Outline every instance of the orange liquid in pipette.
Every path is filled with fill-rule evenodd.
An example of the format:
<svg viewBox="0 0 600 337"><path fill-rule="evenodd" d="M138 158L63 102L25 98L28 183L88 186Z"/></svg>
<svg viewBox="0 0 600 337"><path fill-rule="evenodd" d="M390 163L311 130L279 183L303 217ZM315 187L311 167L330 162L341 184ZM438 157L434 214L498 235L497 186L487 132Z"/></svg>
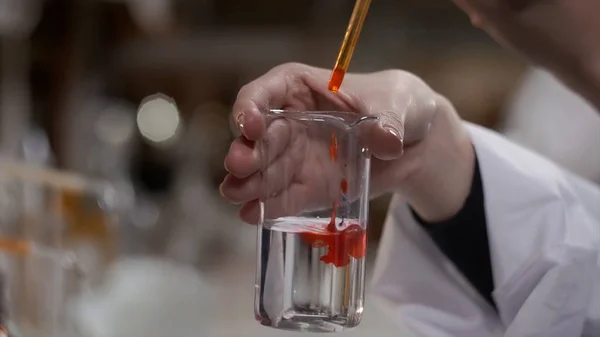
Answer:
<svg viewBox="0 0 600 337"><path fill-rule="evenodd" d="M340 88L348 68L360 34L371 2L371 0L357 0L350 19L335 65L329 82L328 88L332 93L337 93Z"/></svg>
<svg viewBox="0 0 600 337"><path fill-rule="evenodd" d="M344 69L336 67L333 71L330 79L328 88L331 92L336 93L337 93L340 87L346 72Z"/></svg>

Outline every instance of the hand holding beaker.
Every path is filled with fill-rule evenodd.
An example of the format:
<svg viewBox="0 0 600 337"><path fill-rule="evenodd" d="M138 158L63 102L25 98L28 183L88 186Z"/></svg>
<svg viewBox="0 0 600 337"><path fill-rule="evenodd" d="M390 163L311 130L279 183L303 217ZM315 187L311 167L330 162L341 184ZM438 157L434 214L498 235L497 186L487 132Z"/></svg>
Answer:
<svg viewBox="0 0 600 337"><path fill-rule="evenodd" d="M470 139L452 105L413 75L400 71L386 71L372 74L348 75L342 89L334 94L327 89L328 71L297 64L287 64L276 68L241 89L234 107L234 118L243 135L233 142L224 164L229 173L220 188L222 194L230 200L243 204L239 214L244 221L258 224L258 255L255 303L255 315L261 324L281 329L321 332L341 331L359 325L364 307L366 234L369 195L392 191L400 192L424 219L434 221L453 215L462 205L468 192L474 165L474 154ZM375 157L371 165L371 152Z"/></svg>
<svg viewBox="0 0 600 337"><path fill-rule="evenodd" d="M360 141L360 136L364 131L368 132L370 121L376 121L377 117L361 117L353 113L327 112L297 112L278 110L270 110L262 114L266 130L262 140L253 145L245 138L238 139L232 146L230 155L244 161L244 146L254 147L254 154L260 159L242 167L234 166L230 171L234 173L225 178L223 193L227 193L230 200L241 202L252 201L245 206L247 213L243 213L244 220L256 223L259 216L259 207L254 207L258 200L264 202L263 214L265 218L272 219L283 216L292 216L308 210L317 210L336 202L340 196L351 202L358 198L363 187L358 181L363 173L361 166L369 156Z"/></svg>
<svg viewBox="0 0 600 337"><path fill-rule="evenodd" d="M440 219L448 216L460 208L468 190L470 179L460 168L473 165L472 147L469 138L451 104L443 97L435 92L416 76L400 70L391 70L367 74L348 74L343 88L336 94L331 93L327 88L330 71L299 64L285 64L275 68L242 88L233 107L233 117L243 136L233 142L225 161L226 167L230 173L221 186L221 193L231 201L242 204L240 215L243 220L257 224L259 212L259 199L265 192L265 185L258 184L256 175L260 171L261 161L256 141L268 139L270 144L287 144L291 138L303 140L298 133L282 131L269 126L263 113L271 109L282 109L298 111L350 111L362 116L378 117L378 123L367 123L361 130L361 140L374 156L371 172L371 197L392 191L400 191L420 214L428 220ZM295 170L307 174L315 183L327 172L316 168L323 168L319 160L328 151L321 141L319 150L310 147L311 155L302 159L302 163L290 160L288 165L296 165ZM450 194L438 195L434 193L440 186L453 190ZM305 195L299 194L294 208L313 206L299 204ZM451 168L446 164L454 162L458 166ZM303 189L296 189L288 193L299 193ZM301 143L294 143L294 147L300 148ZM460 151L446 151L452 147ZM453 186L447 186L451 179Z"/></svg>

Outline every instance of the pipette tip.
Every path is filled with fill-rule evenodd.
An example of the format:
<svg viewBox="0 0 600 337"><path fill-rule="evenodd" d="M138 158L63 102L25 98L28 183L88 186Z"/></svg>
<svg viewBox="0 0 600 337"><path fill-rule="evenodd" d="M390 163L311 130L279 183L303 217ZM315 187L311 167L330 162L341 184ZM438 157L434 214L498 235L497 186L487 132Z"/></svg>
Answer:
<svg viewBox="0 0 600 337"><path fill-rule="evenodd" d="M337 67L335 67L332 73L329 83L328 88L332 93L336 93L338 92L345 75L346 71L344 69Z"/></svg>

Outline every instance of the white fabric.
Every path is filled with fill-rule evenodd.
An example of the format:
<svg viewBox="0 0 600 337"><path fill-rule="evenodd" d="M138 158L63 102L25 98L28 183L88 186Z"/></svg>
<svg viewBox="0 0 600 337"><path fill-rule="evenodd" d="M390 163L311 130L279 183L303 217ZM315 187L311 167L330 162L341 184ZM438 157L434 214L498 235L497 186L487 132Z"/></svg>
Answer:
<svg viewBox="0 0 600 337"><path fill-rule="evenodd" d="M600 151L597 147L600 143L600 119L596 110L581 97L566 87L558 80L548 72L538 69L533 69L528 73L508 106L506 124L503 131L508 138L549 158L562 166L587 179L600 183Z"/></svg>
<svg viewBox="0 0 600 337"><path fill-rule="evenodd" d="M385 303L390 314L401 317L408 328L418 337L489 337L493 336L516 337L555 337L600 336L600 187L575 177L540 156L511 143L494 132L467 123L477 153L484 187L485 207L495 289L494 296L499 313L495 312L437 248L426 233L415 222L407 206L399 196L394 197L382 237L378 260L374 275L374 293Z"/></svg>

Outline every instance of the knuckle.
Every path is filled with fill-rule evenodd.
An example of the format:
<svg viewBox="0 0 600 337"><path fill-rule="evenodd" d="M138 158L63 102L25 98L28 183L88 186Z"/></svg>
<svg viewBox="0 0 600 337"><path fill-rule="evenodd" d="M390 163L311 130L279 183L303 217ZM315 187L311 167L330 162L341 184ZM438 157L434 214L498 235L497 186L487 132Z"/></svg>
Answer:
<svg viewBox="0 0 600 337"><path fill-rule="evenodd" d="M257 86L256 80L253 81L248 83L242 86L238 92L238 93L237 97L239 98L243 96L248 93L250 93L256 90Z"/></svg>
<svg viewBox="0 0 600 337"><path fill-rule="evenodd" d="M274 72L278 76L283 76L286 80L288 84L293 84L299 82L303 83L305 79L310 78L317 77L321 77L323 73L327 73L328 71L301 63L295 62L288 62L275 67L270 71Z"/></svg>
<svg viewBox="0 0 600 337"><path fill-rule="evenodd" d="M308 67L307 65L297 62L288 62L284 63L275 67L274 69L285 70L295 70L304 69Z"/></svg>
<svg viewBox="0 0 600 337"><path fill-rule="evenodd" d="M382 71L383 74L389 78L398 79L400 79L404 77L409 73L403 70L397 69L390 69Z"/></svg>
<svg viewBox="0 0 600 337"><path fill-rule="evenodd" d="M279 74L283 74L287 76L292 75L296 73L300 73L306 71L306 69L310 67L306 65L301 63L295 62L288 62L278 65L271 69L270 73Z"/></svg>
<svg viewBox="0 0 600 337"><path fill-rule="evenodd" d="M384 78L391 82L396 82L400 83L405 82L410 78L412 74L406 71L398 69L391 69L383 71Z"/></svg>
<svg viewBox="0 0 600 337"><path fill-rule="evenodd" d="M392 89L400 89L403 93L408 89L417 87L421 87L424 85L424 81L419 77L412 73L403 70L395 69L392 69L384 71L384 75L387 80L391 85Z"/></svg>

